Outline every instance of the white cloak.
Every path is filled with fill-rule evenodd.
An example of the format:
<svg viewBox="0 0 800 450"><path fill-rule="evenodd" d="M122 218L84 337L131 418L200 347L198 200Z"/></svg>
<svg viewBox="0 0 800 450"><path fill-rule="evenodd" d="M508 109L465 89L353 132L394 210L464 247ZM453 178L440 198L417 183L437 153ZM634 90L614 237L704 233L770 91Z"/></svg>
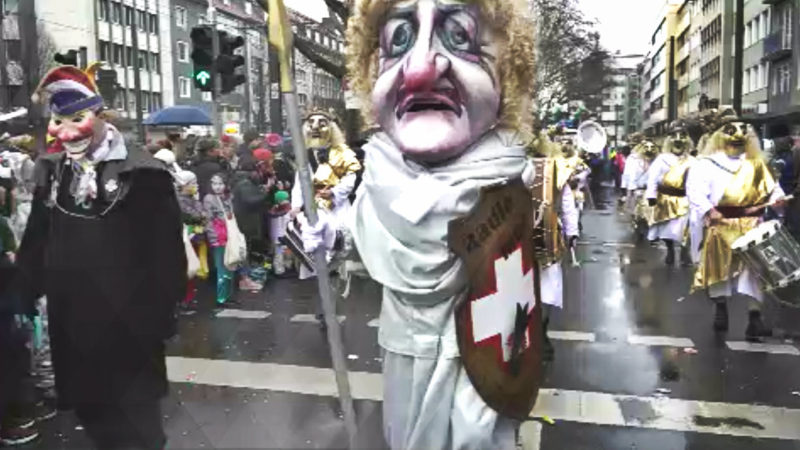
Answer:
<svg viewBox="0 0 800 450"><path fill-rule="evenodd" d="M443 166L423 166L403 157L385 133L376 134L365 147L365 173L354 204L354 221L350 227L359 254L370 276L383 285L383 299L378 340L384 351L384 433L390 447L396 449L483 449L514 448L516 421L500 416L483 402L470 382L460 361L454 322L454 308L466 293L468 280L462 263L448 248L447 235L450 220L467 215L476 204L480 187L521 176L527 165L526 151L515 135L501 131L490 131L455 160Z"/></svg>
<svg viewBox="0 0 800 450"><path fill-rule="evenodd" d="M563 308L563 273L562 264L560 261L544 268L541 272L540 282L541 284L541 299L542 303L559 308ZM579 236L579 212L575 202L573 192L568 183L564 185L562 192L560 217L563 228L563 233L567 240L572 236Z"/></svg>

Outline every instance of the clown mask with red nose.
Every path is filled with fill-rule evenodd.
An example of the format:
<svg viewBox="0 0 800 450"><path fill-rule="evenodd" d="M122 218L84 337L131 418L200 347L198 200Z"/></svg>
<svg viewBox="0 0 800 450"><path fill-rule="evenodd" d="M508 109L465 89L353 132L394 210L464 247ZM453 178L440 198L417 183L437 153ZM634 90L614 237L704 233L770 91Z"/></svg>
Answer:
<svg viewBox="0 0 800 450"><path fill-rule="evenodd" d="M428 162L436 162L457 156L497 123L501 102L501 88L498 82L497 54L499 49L496 34L486 22L477 5L455 0L409 0L397 2L388 12L379 34L378 75L372 94L373 110L381 127L392 139L402 152L415 159Z"/></svg>
<svg viewBox="0 0 800 450"><path fill-rule="evenodd" d="M52 114L48 129L49 134L62 143L67 155L71 158L80 158L86 156L90 156L91 149L95 148L102 138L104 125L104 121L100 119L94 111L90 110L84 110L68 115Z"/></svg>

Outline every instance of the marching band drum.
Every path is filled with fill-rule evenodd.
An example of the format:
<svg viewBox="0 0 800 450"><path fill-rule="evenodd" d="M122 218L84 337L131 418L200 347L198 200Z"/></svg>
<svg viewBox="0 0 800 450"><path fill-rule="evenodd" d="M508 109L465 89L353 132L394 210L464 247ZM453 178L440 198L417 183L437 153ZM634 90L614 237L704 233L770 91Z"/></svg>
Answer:
<svg viewBox="0 0 800 450"><path fill-rule="evenodd" d="M761 224L738 239L733 243L732 248L735 255L741 258L745 265L762 281L766 291L772 294L777 301L783 305L800 308L800 245L776 219Z"/></svg>

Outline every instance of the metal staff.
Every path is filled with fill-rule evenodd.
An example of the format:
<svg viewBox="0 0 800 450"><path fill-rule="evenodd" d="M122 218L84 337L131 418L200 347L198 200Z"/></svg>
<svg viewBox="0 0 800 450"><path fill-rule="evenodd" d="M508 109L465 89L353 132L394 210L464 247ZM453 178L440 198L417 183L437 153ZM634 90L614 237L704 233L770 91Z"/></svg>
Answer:
<svg viewBox="0 0 800 450"><path fill-rule="evenodd" d="M300 117L296 94L295 81L291 72L290 55L292 48L292 31L287 18L283 0L258 0L268 14L268 26L269 42L278 52L281 79L280 84L292 140L293 148L298 168L298 176L303 197L304 211L309 224L313 226L318 222L318 218L309 168L309 164L300 123ZM335 315L335 307L332 301L329 274L326 257L327 250L321 246L315 251L313 256L321 303L327 328L327 334L340 402L349 439L350 448L356 448L356 438L357 432L355 416L344 354L340 327Z"/></svg>

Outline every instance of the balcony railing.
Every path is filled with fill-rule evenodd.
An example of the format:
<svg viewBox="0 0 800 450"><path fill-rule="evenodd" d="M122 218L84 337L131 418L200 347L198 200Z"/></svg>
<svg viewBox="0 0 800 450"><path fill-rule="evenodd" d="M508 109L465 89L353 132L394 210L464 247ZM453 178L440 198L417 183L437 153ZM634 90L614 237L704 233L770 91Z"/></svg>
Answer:
<svg viewBox="0 0 800 450"><path fill-rule="evenodd" d="M789 36L784 36L784 30L778 29L766 37L763 44L763 60L772 62L780 60L791 56L792 51Z"/></svg>

